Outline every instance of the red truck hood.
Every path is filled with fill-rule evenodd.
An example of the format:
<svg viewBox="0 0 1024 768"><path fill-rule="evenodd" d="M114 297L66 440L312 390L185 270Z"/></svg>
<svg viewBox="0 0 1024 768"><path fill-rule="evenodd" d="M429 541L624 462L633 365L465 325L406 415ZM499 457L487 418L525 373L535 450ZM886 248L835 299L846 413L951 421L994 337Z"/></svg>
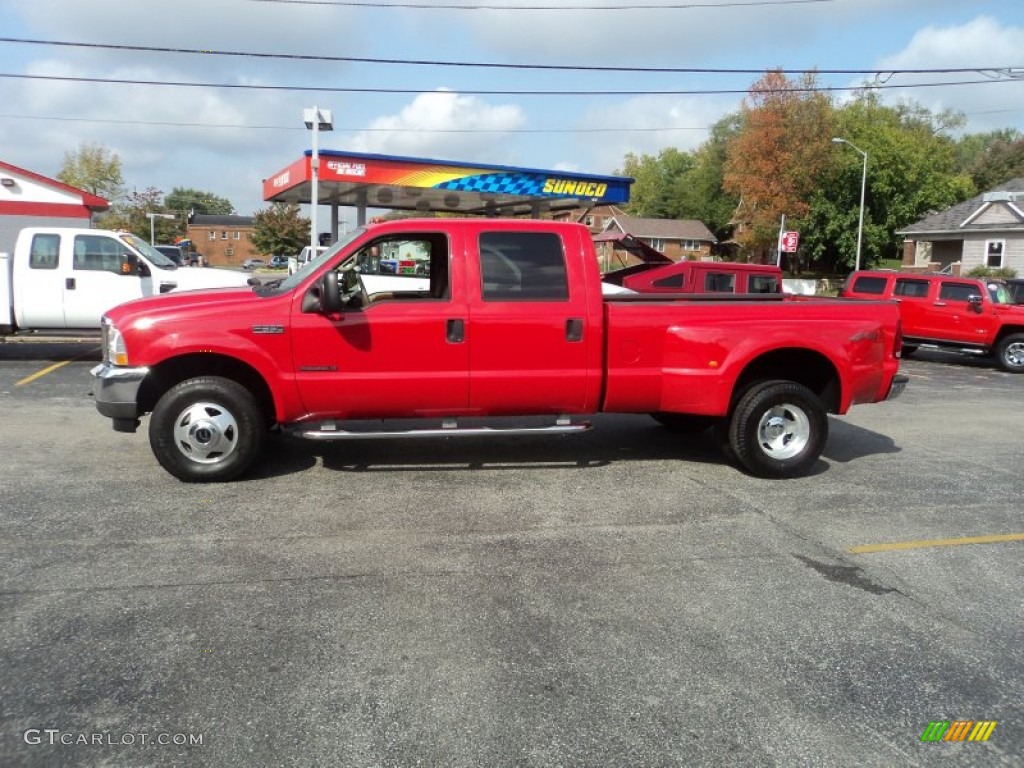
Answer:
<svg viewBox="0 0 1024 768"><path fill-rule="evenodd" d="M155 325L167 317L176 320L186 318L191 325L211 316L222 317L227 314L245 310L266 299L255 294L251 287L193 291L171 292L166 294L134 300L118 306L106 313L121 329L145 319L147 326Z"/></svg>

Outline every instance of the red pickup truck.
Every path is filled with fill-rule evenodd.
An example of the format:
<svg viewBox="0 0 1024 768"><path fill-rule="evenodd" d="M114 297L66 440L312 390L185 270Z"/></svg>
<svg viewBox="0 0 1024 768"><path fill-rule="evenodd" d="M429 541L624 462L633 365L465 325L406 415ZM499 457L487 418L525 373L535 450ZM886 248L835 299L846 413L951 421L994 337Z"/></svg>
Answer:
<svg viewBox="0 0 1024 768"><path fill-rule="evenodd" d="M899 305L904 337L903 355L910 355L920 346L938 347L973 354L992 355L1003 370L1013 373L1024 373L1024 306L1016 305L1011 291L1003 281L927 273L911 273L878 270L853 272L838 294L845 298L892 300Z"/></svg>
<svg viewBox="0 0 1024 768"><path fill-rule="evenodd" d="M590 427L572 417L603 411L651 414L671 428L688 431L713 425L739 463L756 476L785 477L807 473L825 447L829 413L844 414L853 404L876 402L899 394L907 378L898 374L900 339L897 307L888 302L784 302L779 294L692 299L637 295L604 297L590 233L581 225L535 220L434 219L394 221L358 229L293 275L250 288L173 294L124 304L108 312L103 324L103 362L93 370L96 405L118 431L135 431L148 412L151 449L165 469L184 481L221 481L239 476L256 461L270 427L315 440L506 434L493 427L460 426L459 418L522 415L550 416L546 432L572 432ZM408 275L408 287L393 282L372 293L357 269L371 251L430 261L429 276ZM423 429L369 431L356 420L422 419Z"/></svg>

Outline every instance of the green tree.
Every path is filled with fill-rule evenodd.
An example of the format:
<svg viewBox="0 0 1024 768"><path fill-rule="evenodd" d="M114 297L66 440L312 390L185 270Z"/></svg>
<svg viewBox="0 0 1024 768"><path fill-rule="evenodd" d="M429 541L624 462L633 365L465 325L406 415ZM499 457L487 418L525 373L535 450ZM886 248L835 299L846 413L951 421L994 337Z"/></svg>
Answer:
<svg viewBox="0 0 1024 768"><path fill-rule="evenodd" d="M274 203L270 207L255 213L252 240L258 252L264 255L282 254L287 255L296 254L310 242L310 220L300 216L299 206L285 203Z"/></svg>
<svg viewBox="0 0 1024 768"><path fill-rule="evenodd" d="M180 215L168 210L164 204L162 191L152 186L140 191L134 191L113 207L111 211L100 218L98 224L104 228L129 231L149 242L151 231L150 213L175 215L174 219L152 218L152 229L156 243L172 243L177 236L185 234L187 222Z"/></svg>
<svg viewBox="0 0 1024 768"><path fill-rule="evenodd" d="M992 190L1007 181L1024 175L1024 135L1013 128L989 133L963 137L956 147L962 161L964 159L965 149L973 144L978 148L963 168L971 177L978 191Z"/></svg>
<svg viewBox="0 0 1024 768"><path fill-rule="evenodd" d="M164 203L168 210L187 214L191 212L207 215L231 215L235 213L234 207L228 199L217 196L212 193L192 188L175 187L164 199Z"/></svg>
<svg viewBox="0 0 1024 768"><path fill-rule="evenodd" d="M861 265L867 267L881 259L901 257L903 244L894 233L934 211L942 210L975 194L972 180L958 168L954 141L943 132L959 123L959 117L948 112L932 113L919 105L905 104L893 107L883 105L873 91L865 91L835 112L835 135L849 141L868 155L865 213ZM831 161L816 178L816 187L809 198L809 211L803 223L802 252L826 271L844 272L855 263L863 157L845 145L834 146Z"/></svg>
<svg viewBox="0 0 1024 768"><path fill-rule="evenodd" d="M123 193L123 182L121 162L117 154L110 151L98 144L83 143L73 152L65 152L62 166L57 175L58 180L84 190L113 202L117 201Z"/></svg>
<svg viewBox="0 0 1024 768"><path fill-rule="evenodd" d="M732 221L739 199L723 190L723 183L728 144L741 128L741 119L738 112L722 118L711 128L709 137L693 154L693 165L674 182L671 193L672 209L676 218L699 220L709 227L720 242L730 238L732 230Z"/></svg>
<svg viewBox="0 0 1024 768"><path fill-rule="evenodd" d="M645 154L637 156L632 153L627 154L621 174L633 177L635 181L631 188L630 195L631 200L627 208L630 215L651 218L677 218L677 203L673 200L675 187L681 177L694 167L694 159L691 154L674 148L666 148L656 157Z"/></svg>

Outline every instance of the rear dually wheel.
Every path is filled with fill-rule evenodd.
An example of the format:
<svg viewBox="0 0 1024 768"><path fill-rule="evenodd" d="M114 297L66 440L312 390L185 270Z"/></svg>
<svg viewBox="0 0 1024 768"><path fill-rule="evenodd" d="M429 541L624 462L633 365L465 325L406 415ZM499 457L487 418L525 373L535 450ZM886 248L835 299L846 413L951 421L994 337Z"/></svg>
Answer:
<svg viewBox="0 0 1024 768"><path fill-rule="evenodd" d="M754 475L767 478L786 478L806 474L821 455L828 436L828 422L827 411L817 396L807 387L792 381L774 380L755 385L741 396L731 416L729 426L729 445L737 461Z"/></svg>

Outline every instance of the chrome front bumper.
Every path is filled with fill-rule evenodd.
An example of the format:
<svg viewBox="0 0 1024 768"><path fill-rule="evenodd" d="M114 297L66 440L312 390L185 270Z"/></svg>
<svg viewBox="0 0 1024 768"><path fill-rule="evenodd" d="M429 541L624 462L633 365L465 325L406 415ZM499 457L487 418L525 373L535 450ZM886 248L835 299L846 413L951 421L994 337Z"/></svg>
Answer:
<svg viewBox="0 0 1024 768"><path fill-rule="evenodd" d="M114 366L107 361L90 370L93 380L93 392L98 412L114 421L113 426L116 431L134 432L138 425L139 412L137 399L139 388L150 370L146 367L130 368Z"/></svg>

